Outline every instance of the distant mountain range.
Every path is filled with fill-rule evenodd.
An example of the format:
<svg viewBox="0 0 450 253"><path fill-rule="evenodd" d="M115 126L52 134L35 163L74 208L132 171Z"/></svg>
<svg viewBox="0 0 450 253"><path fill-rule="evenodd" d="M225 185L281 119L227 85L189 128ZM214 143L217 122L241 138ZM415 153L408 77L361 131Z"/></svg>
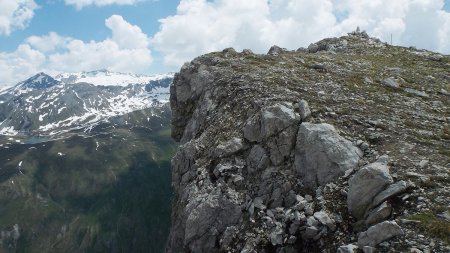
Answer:
<svg viewBox="0 0 450 253"><path fill-rule="evenodd" d="M169 100L169 87L173 79L173 74L149 76L111 72L106 70L97 71L74 73L65 73L52 77L44 73L40 73L10 88L0 92L0 135L55 135L77 129L88 130L103 122L108 122L128 113L138 110L161 107ZM147 112L151 117L154 113L151 110Z"/></svg>
<svg viewBox="0 0 450 253"><path fill-rule="evenodd" d="M39 73L0 93L0 253L27 252L34 253L49 252L164 252L165 244L169 232L172 189L170 185L171 179L170 162L177 145L171 138L170 126L171 112L169 105L169 88L173 78L172 74L151 76L117 73L102 70L93 72L67 73L53 77L44 73Z"/></svg>
<svg viewBox="0 0 450 253"><path fill-rule="evenodd" d="M54 79L66 84L83 83L89 83L98 86L127 86L131 84L148 84L163 80L167 82L172 78L174 74L172 73L160 75L155 75L151 76L125 73L111 72L107 70L98 70L96 71L84 72L66 73L58 74Z"/></svg>

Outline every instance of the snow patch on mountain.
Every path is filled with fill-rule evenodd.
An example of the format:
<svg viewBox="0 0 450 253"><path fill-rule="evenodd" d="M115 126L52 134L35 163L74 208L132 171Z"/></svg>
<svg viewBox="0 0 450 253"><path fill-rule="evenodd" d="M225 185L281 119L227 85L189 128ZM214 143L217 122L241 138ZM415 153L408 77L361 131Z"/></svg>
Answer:
<svg viewBox="0 0 450 253"><path fill-rule="evenodd" d="M116 73L105 71L94 71L81 73L61 74L57 76L58 81L42 72L26 80L7 90L0 92L0 113L0 135L40 134L52 135L78 129L89 129L103 122L107 122L112 117L120 116L135 111L162 106L169 101L170 91L169 87L173 78L173 74L150 76Z"/></svg>
<svg viewBox="0 0 450 253"><path fill-rule="evenodd" d="M14 130L14 127L12 126L8 126L10 127L6 127L2 128L0 127L0 135L13 136L17 135L18 133L18 131ZM3 123L2 121L0 124L1 126L1 123Z"/></svg>

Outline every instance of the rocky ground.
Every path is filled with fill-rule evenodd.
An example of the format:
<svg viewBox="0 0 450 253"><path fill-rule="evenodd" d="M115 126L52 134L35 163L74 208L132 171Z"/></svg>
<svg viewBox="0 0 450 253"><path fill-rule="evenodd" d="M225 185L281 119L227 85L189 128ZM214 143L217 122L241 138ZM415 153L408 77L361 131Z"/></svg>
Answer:
<svg viewBox="0 0 450 253"><path fill-rule="evenodd" d="M450 224L449 180L450 156L450 57L427 51L388 45L359 31L340 38L326 39L293 52L275 46L265 55L257 55L248 50L239 53L231 48L202 56L183 66L171 86L172 136L181 144L172 162L172 182L175 192L168 252L449 252Z"/></svg>

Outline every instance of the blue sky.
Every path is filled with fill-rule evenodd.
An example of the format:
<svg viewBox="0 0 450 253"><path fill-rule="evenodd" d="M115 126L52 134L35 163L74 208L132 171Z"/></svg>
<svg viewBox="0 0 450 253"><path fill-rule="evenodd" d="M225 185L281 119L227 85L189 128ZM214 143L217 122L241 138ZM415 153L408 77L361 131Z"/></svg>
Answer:
<svg viewBox="0 0 450 253"><path fill-rule="evenodd" d="M113 71L155 74L178 70L182 64L201 54L222 49L230 46L240 50L248 48L258 53L264 53L274 44L291 49L306 46L323 38L343 35L359 26L373 36L388 42L392 33L395 45L412 46L450 54L450 0L244 0L73 0L0 0L0 87L14 84L37 72L43 71L52 74L93 70L106 68Z"/></svg>
<svg viewBox="0 0 450 253"><path fill-rule="evenodd" d="M145 34L153 34L157 32L159 25L158 20L176 13L176 8L179 2L178 0L145 1L134 5L111 5L100 7L94 5L88 6L78 10L72 6L68 6L61 0L38 0L34 1L40 6L35 12L35 15L26 29L16 31L9 36L0 37L1 42L0 47L0 51L12 51L22 42L28 37L34 35L42 35L47 34L50 30L64 36L68 36L85 40L102 40L109 36L109 30L105 27L104 23L107 18L114 14L122 15L125 20L140 27Z"/></svg>
<svg viewBox="0 0 450 253"><path fill-rule="evenodd" d="M176 13L176 8L180 0L170 0L148 1L139 2L134 5L109 5L100 7L93 5L87 6L79 10L73 6L65 4L63 0L36 0L37 5L39 6L36 10L33 18L26 29L15 31L8 36L0 36L0 51L9 52L13 51L27 38L34 35L45 35L51 31L57 33L62 36L72 37L86 41L94 40L99 41L106 39L110 35L111 31L105 26L105 20L114 14L119 15L132 24L137 25L141 28L144 33L151 35L157 32L160 24L158 20ZM154 63L152 69L147 72L149 74L156 74L174 70L171 68L166 68L162 63L162 56L156 52L153 53Z"/></svg>

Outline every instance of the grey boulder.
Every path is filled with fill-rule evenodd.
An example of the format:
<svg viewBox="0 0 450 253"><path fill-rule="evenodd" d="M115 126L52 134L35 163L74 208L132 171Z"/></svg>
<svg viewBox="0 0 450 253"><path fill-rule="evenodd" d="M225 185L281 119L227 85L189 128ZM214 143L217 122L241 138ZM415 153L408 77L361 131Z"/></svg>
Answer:
<svg viewBox="0 0 450 253"><path fill-rule="evenodd" d="M394 182L389 172L387 164L387 159L383 158L362 168L353 175L349 182L349 188L347 196L347 203L349 211L352 215L358 219L363 219L367 209L371 206L373 198L379 193L385 189L390 184Z"/></svg>
<svg viewBox="0 0 450 253"><path fill-rule="evenodd" d="M361 151L349 141L339 135L334 128L334 127L328 124L314 124L303 121L299 128L295 150L295 159L294 168L302 179L305 186L309 188L313 188L333 181L340 176L344 175L346 170L353 169L357 166L359 160L362 155Z"/></svg>
<svg viewBox="0 0 450 253"><path fill-rule="evenodd" d="M292 109L292 104L286 103L279 103L268 107L263 110L258 114L253 117L247 122L245 127L243 128L244 138L252 142L261 142L262 140L277 134L281 132L290 126L297 124L300 120L299 115L295 113L293 107Z"/></svg>

